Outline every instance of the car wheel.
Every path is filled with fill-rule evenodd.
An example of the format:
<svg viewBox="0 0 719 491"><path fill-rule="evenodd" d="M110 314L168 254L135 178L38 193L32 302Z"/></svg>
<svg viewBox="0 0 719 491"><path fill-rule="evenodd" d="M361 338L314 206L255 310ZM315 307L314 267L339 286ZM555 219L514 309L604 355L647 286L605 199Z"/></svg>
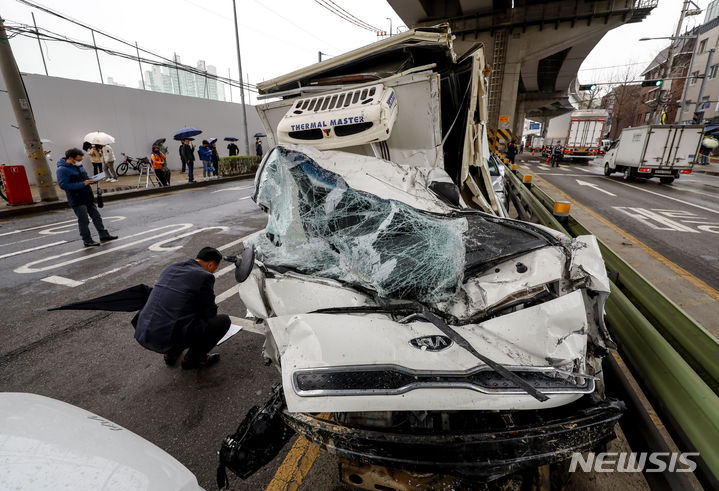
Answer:
<svg viewBox="0 0 719 491"><path fill-rule="evenodd" d="M612 174L612 170L610 168L608 163L605 163L604 166L604 174L605 176L609 176Z"/></svg>
<svg viewBox="0 0 719 491"><path fill-rule="evenodd" d="M673 177L660 177L660 183L663 184L671 184L676 179Z"/></svg>
<svg viewBox="0 0 719 491"><path fill-rule="evenodd" d="M634 173L630 167L625 167L624 170L623 175L623 179L626 181L630 181L634 180L635 176Z"/></svg>

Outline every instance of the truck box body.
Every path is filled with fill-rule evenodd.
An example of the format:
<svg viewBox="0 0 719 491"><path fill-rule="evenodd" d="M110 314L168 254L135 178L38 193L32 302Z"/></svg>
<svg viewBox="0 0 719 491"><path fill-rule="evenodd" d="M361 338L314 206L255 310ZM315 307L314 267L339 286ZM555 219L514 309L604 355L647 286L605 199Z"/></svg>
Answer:
<svg viewBox="0 0 719 491"><path fill-rule="evenodd" d="M544 145L544 138L540 136L532 136L531 143L531 147L533 151L541 150Z"/></svg>
<svg viewBox="0 0 719 491"><path fill-rule="evenodd" d="M699 125L652 125L624 129L621 135L614 160L615 166L636 167L683 169L691 169L696 160L703 134L703 127Z"/></svg>
<svg viewBox="0 0 719 491"><path fill-rule="evenodd" d="M591 110L579 110L571 113L569 127L565 145L564 146L564 154L571 158L575 158L592 159L601 153L601 142L604 132L604 128L608 115L606 110L589 109Z"/></svg>

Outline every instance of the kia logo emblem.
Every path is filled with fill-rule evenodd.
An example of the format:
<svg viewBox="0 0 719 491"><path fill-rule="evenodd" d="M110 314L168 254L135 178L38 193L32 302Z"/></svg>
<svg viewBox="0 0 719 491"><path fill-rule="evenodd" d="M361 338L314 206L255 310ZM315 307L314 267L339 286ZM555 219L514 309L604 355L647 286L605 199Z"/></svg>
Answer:
<svg viewBox="0 0 719 491"><path fill-rule="evenodd" d="M430 336L424 336L416 338L410 340L410 344L414 347L418 349L436 352L446 349L452 344L452 340L448 337L441 335L432 335Z"/></svg>

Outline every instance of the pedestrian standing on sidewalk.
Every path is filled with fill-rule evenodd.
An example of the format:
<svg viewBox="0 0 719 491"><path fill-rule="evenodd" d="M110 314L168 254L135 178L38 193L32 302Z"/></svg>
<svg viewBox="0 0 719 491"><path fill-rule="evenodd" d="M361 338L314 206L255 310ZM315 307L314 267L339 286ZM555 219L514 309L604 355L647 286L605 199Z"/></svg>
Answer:
<svg viewBox="0 0 719 491"><path fill-rule="evenodd" d="M101 173L103 170L103 166L102 145L93 145L88 151L89 158L93 166L93 174L95 175Z"/></svg>
<svg viewBox="0 0 719 491"><path fill-rule="evenodd" d="M190 145L190 141L189 138L181 140L184 142L180 148L180 155L183 162L183 173L185 164L188 170L188 182L194 182L194 176L193 174L195 157L194 152L194 147Z"/></svg>
<svg viewBox="0 0 719 491"><path fill-rule="evenodd" d="M210 173L209 168L211 167L212 157L212 153L211 149L207 140L203 140L202 145L198 150L198 154L201 161L203 165L203 178L210 177Z"/></svg>
<svg viewBox="0 0 719 491"><path fill-rule="evenodd" d="M235 156L239 154L239 148L234 142L230 142L230 144L228 144L227 148L229 152L229 156Z"/></svg>
<svg viewBox="0 0 719 491"><path fill-rule="evenodd" d="M86 247L100 246L100 243L94 241L90 232L89 223L91 219L99 235L101 243L119 238L110 234L105 228L100 214L94 202L94 196L91 185L94 181L90 179L82 166L83 151L76 148L65 151L65 157L58 160L56 174L59 187L66 192L68 204L72 208L78 219L79 232Z"/></svg>
<svg viewBox="0 0 719 491"><path fill-rule="evenodd" d="M216 178L219 178L219 155L216 146L216 140L213 139L211 143L211 148L212 166L214 169L213 173Z"/></svg>
<svg viewBox="0 0 719 491"><path fill-rule="evenodd" d="M164 166L166 158L165 154L161 153L158 145L154 145L152 148L151 158L153 169L158 180L162 186L170 186L166 179Z"/></svg>
<svg viewBox="0 0 719 491"><path fill-rule="evenodd" d="M255 144L256 150L256 155L260 157L262 157L263 153L262 143L260 138L258 137L257 136Z"/></svg>
<svg viewBox="0 0 719 491"><path fill-rule="evenodd" d="M511 141L508 145L507 152L507 156L510 162L510 164L514 164L515 162L515 158L518 152L518 148L515 142Z"/></svg>
<svg viewBox="0 0 719 491"><path fill-rule="evenodd" d="M106 182L117 182L117 175L114 168L115 156L113 151L110 145L104 145L102 148L102 152L104 168L104 171L106 175Z"/></svg>

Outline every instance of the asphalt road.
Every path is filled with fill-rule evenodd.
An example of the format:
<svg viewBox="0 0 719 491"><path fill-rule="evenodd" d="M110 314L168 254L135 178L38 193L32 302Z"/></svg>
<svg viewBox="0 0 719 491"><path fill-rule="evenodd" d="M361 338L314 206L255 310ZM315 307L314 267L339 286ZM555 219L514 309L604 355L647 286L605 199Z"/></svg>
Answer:
<svg viewBox="0 0 719 491"><path fill-rule="evenodd" d="M250 407L267 400L271 386L281 379L275 367L264 367L261 356L263 336L243 330L216 349L223 357L217 366L196 372L166 367L160 355L143 349L133 338L130 320L134 314L90 311L46 311L50 307L107 294L141 283L152 285L166 265L194 256L202 246L223 247L225 255L239 251L238 239L263 227L267 217L249 198L252 181L237 181L228 184L109 203L101 210L107 227L121 238L97 248L84 248L77 231L74 215L70 209L0 223L0 302L3 314L0 323L0 391L30 392L51 397L82 407L135 432L170 453L196 475L201 486L214 490L218 451L223 438L234 431ZM216 279L215 291L221 312L243 318L245 310L235 291L236 284L230 267ZM231 475L232 489L264 489L282 460L281 454L277 461L244 482ZM330 464L328 482L336 483L336 464Z"/></svg>
<svg viewBox="0 0 719 491"><path fill-rule="evenodd" d="M712 287L719 290L719 177L700 173L682 176L670 185L663 185L656 179L626 182L619 173L608 177L603 175L603 164L599 158L588 165L581 163L565 162L557 169L525 153L516 158L521 171L538 175L566 193L572 200L584 205Z"/></svg>
<svg viewBox="0 0 719 491"><path fill-rule="evenodd" d="M195 474L201 486L214 490L218 450L223 438L234 431L251 406L266 402L273 384L281 380L276 369L262 364L263 336L243 330L216 349L223 358L217 366L196 372L165 367L162 357L136 344L130 323L133 313L73 311L46 311L50 307L107 294L141 283L152 285L166 265L191 257L206 244L223 249L223 254L237 253L240 239L265 225L266 217L249 198L252 182L243 181L109 203L102 211L107 227L121 238L97 248L85 249L78 235L74 215L70 209L0 223L0 303L3 314L0 324L0 391L19 391L46 395L84 408L131 430L171 454ZM300 489L331 490L347 489L339 483L337 460L323 452L316 459L301 455L296 467L312 466ZM230 473L232 489L265 489L281 468L292 470L292 442L268 465L244 482ZM574 474L574 488L599 489L622 488L642 489L643 479L637 474ZM218 270L215 288L221 312L242 318L246 312L237 295L231 266ZM591 182L603 182L592 167L589 172L560 171L547 173L547 177L560 185L571 184L574 173ZM626 222L634 232L642 225L629 215ZM619 206L650 206L628 200ZM577 188L582 197L593 189ZM631 197L622 184L613 185ZM701 237L715 237L708 232L702 232Z"/></svg>

